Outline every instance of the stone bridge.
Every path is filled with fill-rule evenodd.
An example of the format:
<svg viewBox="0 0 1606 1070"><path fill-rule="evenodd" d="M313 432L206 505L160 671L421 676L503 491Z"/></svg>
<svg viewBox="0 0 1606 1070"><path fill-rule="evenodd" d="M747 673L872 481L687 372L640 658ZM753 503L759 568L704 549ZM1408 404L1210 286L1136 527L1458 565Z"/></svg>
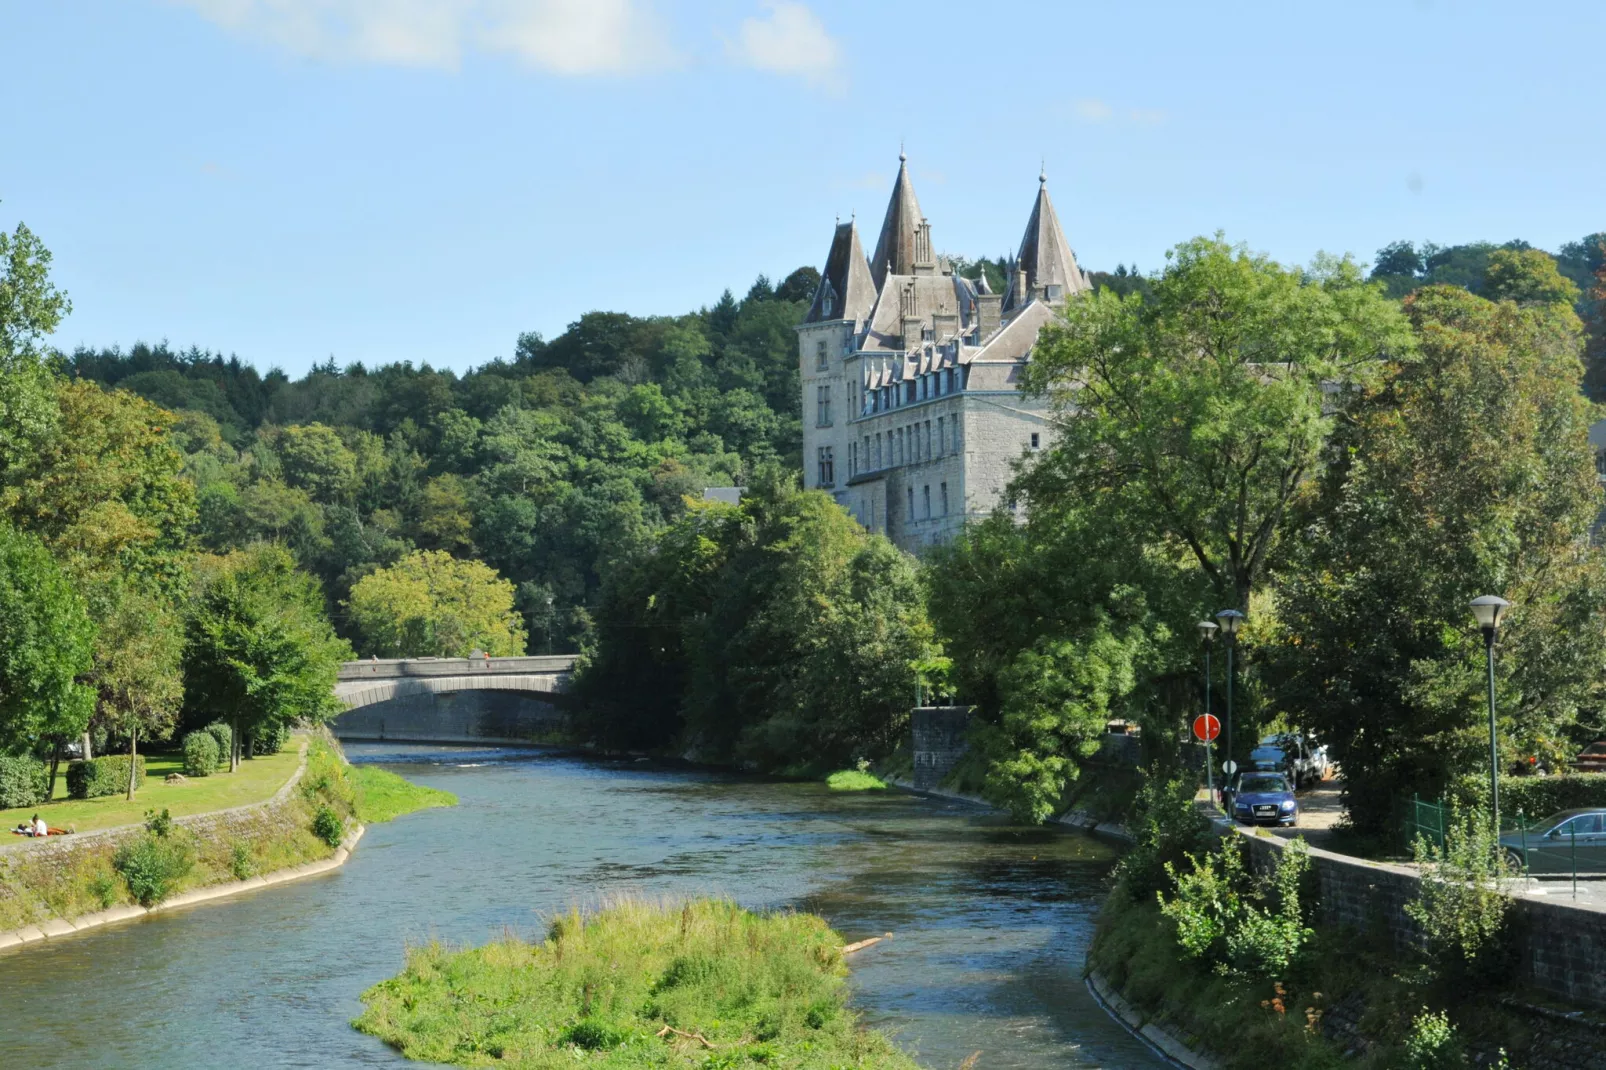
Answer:
<svg viewBox="0 0 1606 1070"><path fill-rule="evenodd" d="M530 743L556 740L564 728L565 691L576 659L572 654L491 658L424 658L344 662L334 693L348 708L331 722L332 731L341 739L458 743Z"/></svg>

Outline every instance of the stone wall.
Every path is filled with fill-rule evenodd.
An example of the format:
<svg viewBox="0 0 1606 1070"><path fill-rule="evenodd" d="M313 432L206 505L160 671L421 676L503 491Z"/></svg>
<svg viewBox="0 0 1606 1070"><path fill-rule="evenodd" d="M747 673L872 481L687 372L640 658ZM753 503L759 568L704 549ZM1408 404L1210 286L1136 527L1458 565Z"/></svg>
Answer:
<svg viewBox="0 0 1606 1070"><path fill-rule="evenodd" d="M516 744L552 741L562 736L566 727L565 715L554 705L528 692L482 689L416 693L347 710L331 722L331 730L342 740L365 741L386 740L419 742Z"/></svg>
<svg viewBox="0 0 1606 1070"><path fill-rule="evenodd" d="M924 791L936 788L951 771L969 747L966 737L972 706L948 706L944 707L917 707L911 711L914 788Z"/></svg>
<svg viewBox="0 0 1606 1070"><path fill-rule="evenodd" d="M1511 936L1518 952L1518 980L1576 1004L1606 1008L1606 910L1572 903L1517 897L1510 918ZM1310 854L1319 889L1315 909L1321 922L1369 932L1386 931L1397 947L1407 947L1420 939L1419 929L1405 911L1405 905L1416 897L1419 877L1411 867L1370 862L1311 847ZM1275 865L1286 842L1281 837L1244 834L1255 869L1262 871ZM1224 821L1217 826L1226 832Z"/></svg>

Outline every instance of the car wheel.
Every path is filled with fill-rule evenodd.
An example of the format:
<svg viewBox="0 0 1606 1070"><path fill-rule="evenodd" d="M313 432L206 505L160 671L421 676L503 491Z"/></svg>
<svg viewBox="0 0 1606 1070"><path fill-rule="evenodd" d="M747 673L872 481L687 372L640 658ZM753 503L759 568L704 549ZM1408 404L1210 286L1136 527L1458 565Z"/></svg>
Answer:
<svg viewBox="0 0 1606 1070"><path fill-rule="evenodd" d="M1523 873L1526 869L1526 863L1522 852L1512 848L1508 848L1505 852L1505 859L1509 868L1516 873Z"/></svg>

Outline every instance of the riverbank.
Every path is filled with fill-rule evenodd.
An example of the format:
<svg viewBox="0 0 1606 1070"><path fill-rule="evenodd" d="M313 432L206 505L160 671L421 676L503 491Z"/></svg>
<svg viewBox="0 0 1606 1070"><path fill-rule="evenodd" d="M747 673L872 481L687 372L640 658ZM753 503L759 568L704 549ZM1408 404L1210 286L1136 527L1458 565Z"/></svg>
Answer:
<svg viewBox="0 0 1606 1070"><path fill-rule="evenodd" d="M574 909L552 920L543 943L531 943L509 936L481 947L454 951L436 943L410 950L404 972L362 994L367 1009L353 1024L413 1059L466 1066L503 1065L538 1068L574 1065L579 1051L589 1053L588 1063L612 1068L733 1066L754 1063L812 1067L851 1066L866 1070L917 1070L917 1064L880 1032L864 1028L847 1003L847 952L842 939L818 916L790 912L754 913L722 900L644 902L628 898L587 916Z"/></svg>
<svg viewBox="0 0 1606 1070"><path fill-rule="evenodd" d="M89 929L327 872L343 864L366 826L424 807L456 804L451 794L411 784L387 770L351 767L332 737L317 735L300 739L289 778L267 799L259 804L179 817L158 817L143 824L25 843L25 849L0 853L0 949L71 935Z"/></svg>

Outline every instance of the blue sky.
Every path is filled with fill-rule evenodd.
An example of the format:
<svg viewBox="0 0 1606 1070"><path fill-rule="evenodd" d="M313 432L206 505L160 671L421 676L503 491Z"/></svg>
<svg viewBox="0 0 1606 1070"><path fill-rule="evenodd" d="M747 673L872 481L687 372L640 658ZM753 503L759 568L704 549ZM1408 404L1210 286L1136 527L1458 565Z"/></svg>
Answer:
<svg viewBox="0 0 1606 1070"><path fill-rule="evenodd" d="M1437 0L1139 4L652 0L0 0L7 92L0 95L0 227L24 220L55 252L55 275L76 306L54 341L65 348L162 340L223 350L298 374L315 362L411 360L462 369L511 352L520 330L554 335L587 309L675 314L824 258L835 216L856 213L872 244L903 140L937 247L952 254L1001 255L1020 240L1042 159L1068 236L1085 267L1159 266L1169 245L1217 229L1287 262L1306 262L1319 249L1368 256L1388 240L1527 240L1547 248L1606 227L1606 163L1598 72L1606 5L1590 0L1525 5Z"/></svg>

